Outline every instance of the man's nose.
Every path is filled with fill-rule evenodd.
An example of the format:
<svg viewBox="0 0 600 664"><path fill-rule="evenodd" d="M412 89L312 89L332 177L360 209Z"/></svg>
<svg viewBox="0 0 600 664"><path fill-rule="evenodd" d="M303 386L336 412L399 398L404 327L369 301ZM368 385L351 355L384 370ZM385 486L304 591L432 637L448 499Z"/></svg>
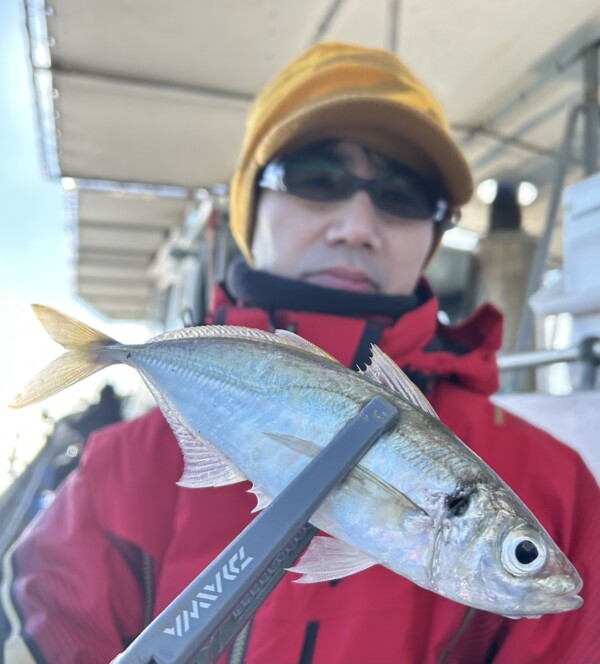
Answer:
<svg viewBox="0 0 600 664"><path fill-rule="evenodd" d="M326 237L327 241L332 244L344 243L354 247L363 247L371 249L378 249L381 245L381 239L378 229L378 213L372 202L369 194L365 191L357 191L349 199L340 202L332 214L331 220L327 228Z"/></svg>

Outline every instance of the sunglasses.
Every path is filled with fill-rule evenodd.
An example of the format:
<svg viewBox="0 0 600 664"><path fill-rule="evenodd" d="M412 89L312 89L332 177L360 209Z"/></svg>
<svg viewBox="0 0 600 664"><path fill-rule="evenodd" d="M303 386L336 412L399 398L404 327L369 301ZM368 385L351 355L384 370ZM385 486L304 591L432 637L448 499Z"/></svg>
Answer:
<svg viewBox="0 0 600 664"><path fill-rule="evenodd" d="M372 179L364 179L353 174L334 161L322 158L306 156L295 156L271 161L263 171L258 183L259 187L274 191L283 192L312 201L334 202L349 199L358 189L367 191L374 205L379 209L394 216L410 219L432 220L439 224L452 222L448 203L444 198L440 187L401 165L396 166L386 174Z"/></svg>

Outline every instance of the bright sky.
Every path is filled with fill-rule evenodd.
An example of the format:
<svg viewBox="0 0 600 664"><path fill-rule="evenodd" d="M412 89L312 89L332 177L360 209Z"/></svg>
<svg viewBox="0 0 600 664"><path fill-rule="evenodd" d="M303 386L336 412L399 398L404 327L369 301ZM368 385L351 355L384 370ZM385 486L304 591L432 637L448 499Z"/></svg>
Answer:
<svg viewBox="0 0 600 664"><path fill-rule="evenodd" d="M131 325L112 325L83 302L72 296L68 259L70 248L63 209L64 197L60 183L45 180L37 131L31 71L25 26L23 0L1 0L0 5L0 369L0 493L10 481L12 470L20 471L43 442L48 426L42 418L42 410L47 411L52 419L85 407L86 403L95 400L100 387L110 380L120 392L129 391L139 384L134 373L123 367L112 368L36 406L18 410L9 409L7 405L28 379L61 351L60 347L49 339L31 312L28 304L37 302L54 306L124 341L137 342L147 339L147 330Z"/></svg>

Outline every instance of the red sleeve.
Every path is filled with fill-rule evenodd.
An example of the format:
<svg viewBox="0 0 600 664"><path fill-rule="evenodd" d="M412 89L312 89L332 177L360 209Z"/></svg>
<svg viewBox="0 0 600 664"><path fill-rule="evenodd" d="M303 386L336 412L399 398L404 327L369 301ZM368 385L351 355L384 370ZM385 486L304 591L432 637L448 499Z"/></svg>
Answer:
<svg viewBox="0 0 600 664"><path fill-rule="evenodd" d="M72 475L58 493L54 503L41 515L4 560L2 598L2 609L12 632L4 644L6 662L32 661L24 655L28 649L35 661L82 663L89 664L108 662L124 649L124 645L142 629L143 607L142 592L135 568L132 547L101 531L91 498L84 466Z"/></svg>

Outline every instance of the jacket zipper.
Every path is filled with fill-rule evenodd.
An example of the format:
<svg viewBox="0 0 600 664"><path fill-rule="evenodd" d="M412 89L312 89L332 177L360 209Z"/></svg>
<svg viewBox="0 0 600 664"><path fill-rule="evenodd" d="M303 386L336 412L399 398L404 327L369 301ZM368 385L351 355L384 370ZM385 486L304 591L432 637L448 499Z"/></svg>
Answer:
<svg viewBox="0 0 600 664"><path fill-rule="evenodd" d="M146 551L142 551L142 572L143 590L144 612L144 628L148 626L152 621L154 605L155 586L154 581L153 563L152 558Z"/></svg>
<svg viewBox="0 0 600 664"><path fill-rule="evenodd" d="M242 629L233 642L227 662L227 664L243 664L245 657L252 624L250 620Z"/></svg>

